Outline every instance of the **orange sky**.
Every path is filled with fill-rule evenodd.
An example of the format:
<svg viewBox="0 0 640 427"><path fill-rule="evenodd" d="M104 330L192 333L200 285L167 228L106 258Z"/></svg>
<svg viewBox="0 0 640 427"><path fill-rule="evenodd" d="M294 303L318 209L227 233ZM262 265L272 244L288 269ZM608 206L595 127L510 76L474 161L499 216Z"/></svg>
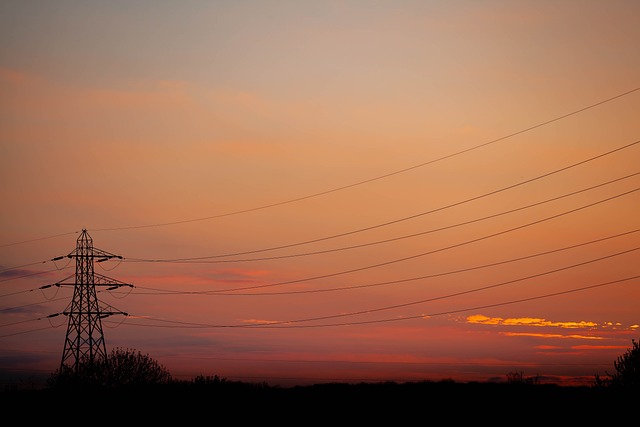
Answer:
<svg viewBox="0 0 640 427"><path fill-rule="evenodd" d="M46 375L59 367L68 320L60 314L73 298L71 287L38 288L74 277L73 259L50 260L73 251L80 232L86 228L96 247L125 257L95 265L95 272L135 286L131 289L98 293L102 305L127 313L102 320L107 348L131 348L152 356L180 380L205 375L286 385L331 380L503 380L514 371L565 384L591 383L595 375L613 371L613 361L638 339L640 288L640 176L640 56L638 52L640 4L632 1L602 2L361 2L148 2L95 4L69 1L0 3L0 192L4 208L0 210L0 373L9 378Z"/></svg>

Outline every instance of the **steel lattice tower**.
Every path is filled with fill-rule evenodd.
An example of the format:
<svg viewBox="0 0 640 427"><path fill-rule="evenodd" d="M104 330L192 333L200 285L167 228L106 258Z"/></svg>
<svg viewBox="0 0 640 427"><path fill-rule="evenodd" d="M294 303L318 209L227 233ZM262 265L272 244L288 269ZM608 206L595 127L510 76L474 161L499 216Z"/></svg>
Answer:
<svg viewBox="0 0 640 427"><path fill-rule="evenodd" d="M79 362L91 363L106 359L106 346L102 326L102 319L114 314L127 314L119 311L104 310L100 307L96 291L96 286L109 286L109 290L124 286L133 286L103 276L94 272L94 262L101 262L113 258L123 259L122 257L94 248L92 239L84 228L77 240L76 249L66 256L76 260L75 283L57 283L61 285L67 285L74 286L74 295L69 309L62 313L68 317L68 324L61 364L61 370L65 366L77 372ZM53 258L60 259L65 257Z"/></svg>

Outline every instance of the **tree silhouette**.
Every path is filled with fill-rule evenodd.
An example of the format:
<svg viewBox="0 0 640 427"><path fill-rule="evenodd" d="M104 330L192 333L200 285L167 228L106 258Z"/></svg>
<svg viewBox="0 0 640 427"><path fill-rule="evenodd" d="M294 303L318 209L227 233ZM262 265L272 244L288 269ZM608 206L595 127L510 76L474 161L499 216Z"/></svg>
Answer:
<svg viewBox="0 0 640 427"><path fill-rule="evenodd" d="M149 356L132 350L115 349L106 359L104 377L107 386L114 387L129 385L157 385L170 383L172 380L170 373L156 361Z"/></svg>
<svg viewBox="0 0 640 427"><path fill-rule="evenodd" d="M640 390L640 343L632 339L632 347L614 361L615 374L611 374L607 373L607 378L602 378L596 374L595 379L594 386L599 387L633 389Z"/></svg>
<svg viewBox="0 0 640 427"><path fill-rule="evenodd" d="M84 360L79 361L75 371L65 365L52 374L47 383L50 388L61 388L65 387L82 388L97 388L110 389L135 386L149 386L169 384L173 381L169 372L156 361L149 356L128 348L127 350L116 348L103 360L94 361Z"/></svg>

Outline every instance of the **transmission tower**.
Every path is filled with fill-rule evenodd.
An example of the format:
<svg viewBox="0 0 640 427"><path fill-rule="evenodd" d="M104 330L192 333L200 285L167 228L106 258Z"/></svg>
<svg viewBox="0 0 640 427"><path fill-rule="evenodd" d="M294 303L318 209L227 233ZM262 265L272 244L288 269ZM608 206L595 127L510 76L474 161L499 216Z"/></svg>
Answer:
<svg viewBox="0 0 640 427"><path fill-rule="evenodd" d="M60 283L56 285L68 285L74 287L73 299L68 309L61 314L68 316L68 324L61 364L61 370L65 367L77 372L80 362L94 363L107 358L105 341L102 326L102 319L111 315L118 314L128 315L120 311L104 309L100 307L96 292L96 286L107 286L109 290L116 289L122 286L134 287L130 284L124 283L101 275L94 272L94 262L102 262L113 258L122 259L122 257L93 247L93 240L84 228L77 240L76 249L70 253L66 257L76 260L75 283ZM52 260L58 260L65 257L60 256Z"/></svg>

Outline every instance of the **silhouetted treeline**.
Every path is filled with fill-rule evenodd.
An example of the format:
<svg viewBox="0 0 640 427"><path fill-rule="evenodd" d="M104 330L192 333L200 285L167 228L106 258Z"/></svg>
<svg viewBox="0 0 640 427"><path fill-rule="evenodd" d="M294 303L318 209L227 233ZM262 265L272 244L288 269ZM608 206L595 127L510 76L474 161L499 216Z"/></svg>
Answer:
<svg viewBox="0 0 640 427"><path fill-rule="evenodd" d="M9 420L24 419L32 424L40 420L47 423L87 421L91 424L124 423L161 424L176 423L180 425L209 424L246 425L260 423L283 425L312 426L371 423L377 425L450 424L475 423L505 425L543 423L576 425L580 423L614 425L635 421L640 394L640 344L632 339L633 346L614 362L615 373L603 377L596 376L592 386L566 386L539 383L535 378L525 378L522 372L511 372L504 383L439 381L364 383L323 383L305 386L281 387L267 384L232 381L216 376L199 376L190 381L175 381L166 369L148 356L136 351L115 349L106 360L80 362L75 369L64 367L52 374L44 390L9 389L0 394L5 418Z"/></svg>

